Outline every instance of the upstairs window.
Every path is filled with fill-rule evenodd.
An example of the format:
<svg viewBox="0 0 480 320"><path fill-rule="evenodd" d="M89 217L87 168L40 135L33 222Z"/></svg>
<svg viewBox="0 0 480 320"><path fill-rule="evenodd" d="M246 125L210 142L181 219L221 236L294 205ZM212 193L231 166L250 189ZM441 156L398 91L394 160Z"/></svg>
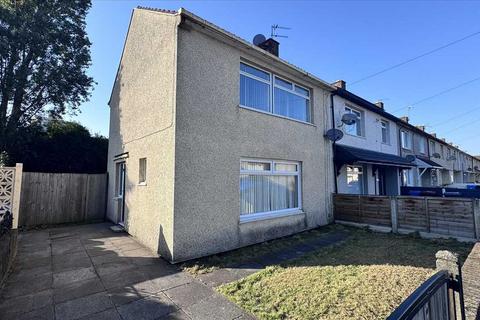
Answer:
<svg viewBox="0 0 480 320"><path fill-rule="evenodd" d="M299 120L307 122L310 122L310 103L309 90L290 82L281 79L275 76L274 95L274 113L280 115Z"/></svg>
<svg viewBox="0 0 480 320"><path fill-rule="evenodd" d="M435 143L434 141L430 141L430 153L432 156L435 152L436 153Z"/></svg>
<svg viewBox="0 0 480 320"><path fill-rule="evenodd" d="M241 63L240 68L240 105L268 112L270 112L270 102L271 80L270 74L245 64Z"/></svg>
<svg viewBox="0 0 480 320"><path fill-rule="evenodd" d="M244 63L240 63L240 106L250 108L289 118L306 122L311 122L310 90L290 81L285 80L260 69L248 65Z"/></svg>
<svg viewBox="0 0 480 320"><path fill-rule="evenodd" d="M412 148L412 140L411 133L407 131L402 130L401 133L401 147L404 149L411 150Z"/></svg>
<svg viewBox="0 0 480 320"><path fill-rule="evenodd" d="M382 120L381 123L381 131L382 143L386 144L390 144L390 131L389 122L384 120Z"/></svg>
<svg viewBox="0 0 480 320"><path fill-rule="evenodd" d="M420 138L419 145L419 152L423 154L426 154L426 139L422 138Z"/></svg>
<svg viewBox="0 0 480 320"><path fill-rule="evenodd" d="M350 107L345 107L345 113L349 113L354 114L357 118L357 119L354 124L350 125L345 125L345 133L356 136L361 136L363 135L362 130L362 120L363 122L362 112L358 110L356 110Z"/></svg>

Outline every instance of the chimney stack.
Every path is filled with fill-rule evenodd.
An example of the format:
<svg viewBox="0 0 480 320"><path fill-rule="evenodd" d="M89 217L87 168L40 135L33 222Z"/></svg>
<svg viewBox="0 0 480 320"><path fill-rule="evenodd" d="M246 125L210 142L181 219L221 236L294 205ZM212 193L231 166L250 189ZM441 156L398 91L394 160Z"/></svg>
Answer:
<svg viewBox="0 0 480 320"><path fill-rule="evenodd" d="M417 125L416 128L421 129L419 130L425 131L425 126L423 125Z"/></svg>
<svg viewBox="0 0 480 320"><path fill-rule="evenodd" d="M332 85L336 87L341 89L346 90L346 82L343 80L339 80L335 81Z"/></svg>
<svg viewBox="0 0 480 320"><path fill-rule="evenodd" d="M408 116L402 116L404 117L400 117L400 120L407 123L409 122L409 120Z"/></svg>
<svg viewBox="0 0 480 320"><path fill-rule="evenodd" d="M384 110L384 103L382 101L378 101L374 103L376 106L383 110Z"/></svg>
<svg viewBox="0 0 480 320"><path fill-rule="evenodd" d="M259 47L265 50L278 57L279 55L279 42L271 38L268 39L258 45L258 47Z"/></svg>

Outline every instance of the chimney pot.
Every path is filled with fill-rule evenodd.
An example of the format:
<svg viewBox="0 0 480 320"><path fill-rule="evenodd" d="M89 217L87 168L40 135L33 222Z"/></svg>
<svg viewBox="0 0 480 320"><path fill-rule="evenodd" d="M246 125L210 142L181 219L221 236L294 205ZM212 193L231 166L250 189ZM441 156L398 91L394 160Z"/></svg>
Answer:
<svg viewBox="0 0 480 320"><path fill-rule="evenodd" d="M338 88L346 90L346 82L343 80L338 80L334 82L333 85L334 86Z"/></svg>
<svg viewBox="0 0 480 320"><path fill-rule="evenodd" d="M384 103L382 101L378 101L374 103L376 106L383 110L384 110Z"/></svg>
<svg viewBox="0 0 480 320"><path fill-rule="evenodd" d="M416 127L421 130L424 131L425 131L425 126L423 125L417 125Z"/></svg>
<svg viewBox="0 0 480 320"><path fill-rule="evenodd" d="M408 116L402 116L404 117L400 117L400 120L407 123L409 122L409 120Z"/></svg>

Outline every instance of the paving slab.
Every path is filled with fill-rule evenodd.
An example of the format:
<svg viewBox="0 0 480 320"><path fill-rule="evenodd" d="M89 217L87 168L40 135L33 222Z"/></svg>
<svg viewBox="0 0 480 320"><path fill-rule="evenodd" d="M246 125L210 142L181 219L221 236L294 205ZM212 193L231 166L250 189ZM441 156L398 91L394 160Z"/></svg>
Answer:
<svg viewBox="0 0 480 320"><path fill-rule="evenodd" d="M183 310L179 310L174 312L158 318L158 320L189 320L191 319Z"/></svg>
<svg viewBox="0 0 480 320"><path fill-rule="evenodd" d="M216 293L211 296L192 305L184 308L183 309L188 316L192 319L197 320L232 320L244 315L244 312L238 307L219 294Z"/></svg>
<svg viewBox="0 0 480 320"><path fill-rule="evenodd" d="M68 285L58 287L53 289L53 294L54 302L58 304L59 303L97 293L104 291L106 290L98 277L94 278L75 282L67 284Z"/></svg>
<svg viewBox="0 0 480 320"><path fill-rule="evenodd" d="M73 253L58 255L60 256L53 256L53 272L60 272L67 271L80 268L85 268L92 267L92 261L88 256L85 250Z"/></svg>
<svg viewBox="0 0 480 320"><path fill-rule="evenodd" d="M47 274L48 275L44 275L36 277L35 281L18 281L12 282L7 279L7 282L1 294L4 298L10 298L18 296L26 295L35 293L49 289L51 289L52 285L52 276Z"/></svg>
<svg viewBox="0 0 480 320"><path fill-rule="evenodd" d="M51 288L37 293L26 295L4 300L0 304L0 312L1 318L8 315L9 316L18 315L25 313L48 306L53 304L53 294Z"/></svg>
<svg viewBox="0 0 480 320"><path fill-rule="evenodd" d="M172 301L164 294L160 292L160 294L152 296L123 305L117 308L117 309L123 320L151 320L156 319L174 312L178 309Z"/></svg>
<svg viewBox="0 0 480 320"><path fill-rule="evenodd" d="M108 309L113 308L113 305L107 294L105 292L101 292L95 294L72 300L71 300L55 305L55 312L56 318L64 320L69 320L78 319L90 315L95 314Z"/></svg>
<svg viewBox="0 0 480 320"><path fill-rule="evenodd" d="M190 306L211 296L215 293L213 290L206 286L197 282L190 282L190 283L172 288L165 291L165 294L177 305L183 308L189 306Z"/></svg>
<svg viewBox="0 0 480 320"><path fill-rule="evenodd" d="M81 320L122 320L118 312L115 308L111 308L100 312L98 313L89 315L85 317L81 318Z"/></svg>
<svg viewBox="0 0 480 320"><path fill-rule="evenodd" d="M53 305L49 305L39 309L34 310L30 312L24 313L20 315L15 315L15 316L11 318L9 317L5 317L5 320L54 320L55 318ZM4 318L1 319L4 320Z"/></svg>
<svg viewBox="0 0 480 320"><path fill-rule="evenodd" d="M74 282L79 281L95 278L98 277L93 267L88 267L84 268L80 268L56 273L53 274L53 287L55 288L67 285Z"/></svg>

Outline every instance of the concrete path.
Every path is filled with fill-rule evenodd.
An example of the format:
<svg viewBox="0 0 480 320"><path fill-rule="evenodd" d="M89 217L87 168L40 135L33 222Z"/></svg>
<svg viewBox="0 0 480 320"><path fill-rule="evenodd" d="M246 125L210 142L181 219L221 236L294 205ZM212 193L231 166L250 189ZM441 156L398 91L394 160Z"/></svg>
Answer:
<svg viewBox="0 0 480 320"><path fill-rule="evenodd" d="M197 279L206 285L213 288L231 282L236 281L261 270L269 266L281 264L289 260L299 258L307 254L333 244L340 243L347 239L349 235L347 232L335 232L333 233L327 233L311 239L307 241L304 241L292 246L286 250L271 252L260 257L256 257L254 262L244 263L235 265L225 268L217 269L209 273L197 275Z"/></svg>
<svg viewBox="0 0 480 320"><path fill-rule="evenodd" d="M84 319L125 319L206 319L210 320L247 319L254 319L228 300L210 288L156 256L125 233L114 233L108 229L112 224L99 224L56 228L20 233L18 253L14 268L0 294L0 316L1 320L16 319L52 319L61 320Z"/></svg>
<svg viewBox="0 0 480 320"><path fill-rule="evenodd" d="M462 269L463 284L464 290L465 305L467 320L476 320L480 319L480 276L479 278L480 270L480 242L477 242L470 253L463 266Z"/></svg>

